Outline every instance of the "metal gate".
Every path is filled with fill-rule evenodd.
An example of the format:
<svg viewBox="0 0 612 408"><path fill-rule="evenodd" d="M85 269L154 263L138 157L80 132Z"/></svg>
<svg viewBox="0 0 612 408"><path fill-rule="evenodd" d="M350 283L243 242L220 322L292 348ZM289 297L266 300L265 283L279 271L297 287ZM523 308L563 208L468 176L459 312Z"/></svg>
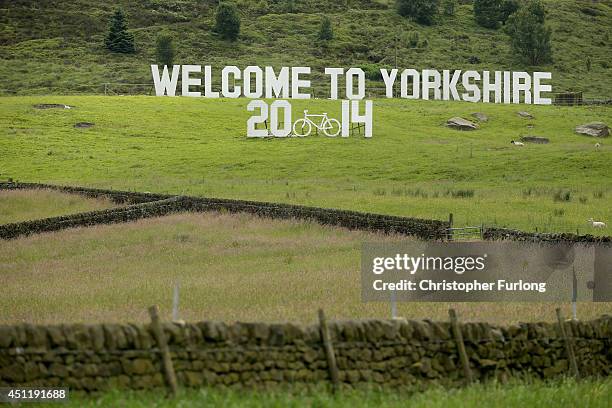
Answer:
<svg viewBox="0 0 612 408"><path fill-rule="evenodd" d="M475 226L473 227L449 228L447 231L447 237L449 241L466 240L483 240L483 232L484 228L481 226Z"/></svg>

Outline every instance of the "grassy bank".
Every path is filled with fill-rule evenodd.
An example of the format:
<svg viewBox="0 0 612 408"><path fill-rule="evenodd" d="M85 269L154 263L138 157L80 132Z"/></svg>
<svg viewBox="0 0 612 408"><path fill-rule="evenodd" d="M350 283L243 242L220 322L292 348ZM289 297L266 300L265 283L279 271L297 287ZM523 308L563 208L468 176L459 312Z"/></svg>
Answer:
<svg viewBox="0 0 612 408"><path fill-rule="evenodd" d="M189 98L45 96L0 98L0 178L109 188L282 202L439 219L445 219L453 212L457 225L498 225L531 230L610 234L610 230L593 230L586 222L591 217L612 223L612 209L608 204L611 196L612 145L604 140L602 148L596 149L594 139L573 134L575 125L597 120L612 123L612 109L605 107L530 107L425 101L379 100L374 101L374 137L368 140L361 137L337 138L312 137L299 139L251 140L246 138L247 100L210 100ZM476 111L485 112L491 119L476 132L461 132L442 126L452 116L467 116ZM304 108L339 117L340 102L312 100L293 103L294 120ZM551 138L551 144L514 147L509 142L530 134ZM31 106L37 103L63 103L74 105L74 109L37 110ZM535 117L534 121L518 117L517 110L528 109ZM95 122L91 129L76 129L72 126L79 121Z"/></svg>
<svg viewBox="0 0 612 408"><path fill-rule="evenodd" d="M271 392L223 391L206 389L198 390L182 390L175 399L163 399L163 391L113 391L97 396L73 395L66 407L182 407L186 406L259 407L360 407L384 407L447 408L483 406L494 408L511 407L537 408L554 406L560 408L608 408L612 391L612 379L579 381L563 380L555 382L515 382L507 385L493 384L478 384L462 389L450 390L434 388L421 393L410 394L396 391L344 391L337 395L333 395L325 390L296 392L278 391Z"/></svg>

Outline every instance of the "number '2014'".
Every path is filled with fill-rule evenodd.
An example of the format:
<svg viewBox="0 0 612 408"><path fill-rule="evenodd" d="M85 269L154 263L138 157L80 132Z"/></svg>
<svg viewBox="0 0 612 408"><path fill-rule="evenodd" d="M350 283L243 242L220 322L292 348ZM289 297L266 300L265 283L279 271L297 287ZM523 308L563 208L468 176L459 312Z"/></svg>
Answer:
<svg viewBox="0 0 612 408"><path fill-rule="evenodd" d="M342 101L342 116L341 121L328 117L327 113L319 114L310 114L305 109L303 118L293 121L291 104L286 100L276 100L270 104L262 100L253 100L247 106L247 110L253 112L259 109L259 113L250 117L247 122L247 136L259 138L272 136L273 137L308 136L311 132L313 127L330 137L342 136L340 137L350 137L350 124L363 124L364 132L364 137L368 138L372 137L373 114L372 101L364 101L364 113L360 115L360 101L354 100L350 101L346 100ZM263 125L259 129L257 125Z"/></svg>

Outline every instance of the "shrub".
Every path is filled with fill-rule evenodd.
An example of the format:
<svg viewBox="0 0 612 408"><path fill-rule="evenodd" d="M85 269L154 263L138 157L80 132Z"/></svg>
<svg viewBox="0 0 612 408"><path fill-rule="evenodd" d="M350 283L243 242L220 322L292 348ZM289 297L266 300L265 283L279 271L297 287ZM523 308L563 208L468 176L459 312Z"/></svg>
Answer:
<svg viewBox="0 0 612 408"><path fill-rule="evenodd" d="M108 33L105 39L105 47L111 51L121 53L133 53L135 52L133 35L127 31L127 26L124 15L121 9L117 9L112 18Z"/></svg>
<svg viewBox="0 0 612 408"><path fill-rule="evenodd" d="M421 24L428 25L432 25L438 10L438 6L439 0L396 0L396 5L397 11L401 16L413 18L416 21Z"/></svg>
<svg viewBox="0 0 612 408"><path fill-rule="evenodd" d="M232 3L224 2L221 2L217 8L216 15L216 20L215 31L221 35L221 37L227 40L234 41L238 38L241 24L236 5Z"/></svg>
<svg viewBox="0 0 612 408"><path fill-rule="evenodd" d="M170 67L173 65L175 53L174 43L172 38L170 34L166 32L159 34L156 40L156 50L157 62L162 65L166 65Z"/></svg>
<svg viewBox="0 0 612 408"><path fill-rule="evenodd" d="M333 39L333 29L332 27L330 18L326 16L324 16L321 21L321 23L318 36L319 40L325 41L329 41Z"/></svg>
<svg viewBox="0 0 612 408"><path fill-rule="evenodd" d="M553 198L555 202L567 202L571 201L571 192L568 190L559 190L554 193Z"/></svg>
<svg viewBox="0 0 612 408"><path fill-rule="evenodd" d="M368 80L377 81L382 81L382 75L380 69L385 68L389 69L392 67L386 66L381 66L377 64L363 64L358 66L358 67L364 71L365 76Z"/></svg>
<svg viewBox="0 0 612 408"><path fill-rule="evenodd" d="M552 51L550 42L551 34L551 29L545 26L544 21L537 10L542 10L540 1L532 1L510 16L506 25L506 31L510 37L511 46L514 52L521 56L521 58L532 65L537 65L552 61ZM533 3L537 3L534 9Z"/></svg>
<svg viewBox="0 0 612 408"><path fill-rule="evenodd" d="M295 13L296 11L296 7L295 0L286 0L285 7L285 11L288 13Z"/></svg>
<svg viewBox="0 0 612 408"><path fill-rule="evenodd" d="M457 4L457 0L443 0L442 2L442 6L443 14L447 16L454 16Z"/></svg>
<svg viewBox="0 0 612 408"><path fill-rule="evenodd" d="M505 25L508 20L509 16L516 12L520 7L519 0L503 0L501 4L500 11L499 20Z"/></svg>
<svg viewBox="0 0 612 408"><path fill-rule="evenodd" d="M411 48L415 48L418 47L419 41L419 32L415 31L414 31L410 33L408 37L408 43Z"/></svg>
<svg viewBox="0 0 612 408"><path fill-rule="evenodd" d="M543 24L545 21L545 14L546 14L544 6L540 0L529 0L525 3L525 7L531 15L533 15L538 23Z"/></svg>
<svg viewBox="0 0 612 408"><path fill-rule="evenodd" d="M499 25L501 9L501 0L475 0L473 8L475 19L478 25L483 26L481 27L496 29Z"/></svg>

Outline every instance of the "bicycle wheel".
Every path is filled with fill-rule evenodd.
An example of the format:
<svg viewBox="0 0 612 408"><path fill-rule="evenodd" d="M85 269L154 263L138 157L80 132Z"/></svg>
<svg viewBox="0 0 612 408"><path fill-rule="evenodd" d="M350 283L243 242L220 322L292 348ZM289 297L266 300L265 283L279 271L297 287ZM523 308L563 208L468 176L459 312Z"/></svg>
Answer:
<svg viewBox="0 0 612 408"><path fill-rule="evenodd" d="M302 137L309 136L312 130L312 126L310 122L304 119L299 119L294 123L293 128L293 132L295 136Z"/></svg>
<svg viewBox="0 0 612 408"><path fill-rule="evenodd" d="M325 124L323 131L326 136L331 137L337 137L341 130L341 125L339 121L335 119L328 119L328 120Z"/></svg>

